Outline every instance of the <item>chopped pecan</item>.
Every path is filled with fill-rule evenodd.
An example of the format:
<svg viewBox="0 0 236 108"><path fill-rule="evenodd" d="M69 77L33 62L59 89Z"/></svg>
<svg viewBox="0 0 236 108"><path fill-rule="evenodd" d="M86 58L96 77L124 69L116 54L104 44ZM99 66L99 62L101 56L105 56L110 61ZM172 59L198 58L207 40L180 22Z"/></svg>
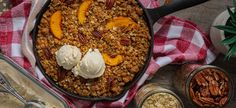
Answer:
<svg viewBox="0 0 236 108"><path fill-rule="evenodd" d="M116 54L110 54L108 55L112 58L114 58L118 55Z"/></svg>
<svg viewBox="0 0 236 108"><path fill-rule="evenodd" d="M107 81L109 87L112 87L113 82L113 78L108 78Z"/></svg>
<svg viewBox="0 0 236 108"><path fill-rule="evenodd" d="M96 30L95 29L92 33L94 37L99 38L99 40L102 36L102 33L100 31Z"/></svg>
<svg viewBox="0 0 236 108"><path fill-rule="evenodd" d="M87 37L86 39L86 35L85 37L84 35L79 33L79 38L80 42L84 44L88 42Z"/></svg>
<svg viewBox="0 0 236 108"><path fill-rule="evenodd" d="M112 78L110 76L107 80L108 87L111 88L117 85L118 81L117 82L116 78Z"/></svg>
<svg viewBox="0 0 236 108"><path fill-rule="evenodd" d="M130 39L126 38L121 38L120 43L122 45L126 46L130 45L131 42Z"/></svg>
<svg viewBox="0 0 236 108"><path fill-rule="evenodd" d="M57 73L58 77L58 81L62 81L65 77L66 75L66 71L63 67L59 67L58 65L58 72Z"/></svg>
<svg viewBox="0 0 236 108"><path fill-rule="evenodd" d="M64 2L68 5L76 3L76 0L64 0Z"/></svg>
<svg viewBox="0 0 236 108"><path fill-rule="evenodd" d="M115 2L115 0L106 0L106 5L107 9L111 9L113 6Z"/></svg>
<svg viewBox="0 0 236 108"><path fill-rule="evenodd" d="M47 58L49 59L53 57L53 56L49 48L47 46L44 50L44 52Z"/></svg>

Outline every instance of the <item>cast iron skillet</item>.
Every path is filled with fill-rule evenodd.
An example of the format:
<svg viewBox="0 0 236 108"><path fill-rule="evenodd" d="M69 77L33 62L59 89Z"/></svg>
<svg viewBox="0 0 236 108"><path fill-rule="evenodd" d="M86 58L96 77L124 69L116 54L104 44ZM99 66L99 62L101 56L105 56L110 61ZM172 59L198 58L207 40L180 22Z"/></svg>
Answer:
<svg viewBox="0 0 236 108"><path fill-rule="evenodd" d="M125 85L122 93L114 97L87 97L81 96L77 94L72 93L64 89L58 85L57 85L55 81L46 74L40 62L40 59L37 53L36 48L36 44L38 29L38 27L37 27L40 23L40 21L44 13L48 9L49 3L50 5L51 0L48 0L39 13L36 19L36 23L32 34L33 42L34 52L39 68L48 81L57 89L66 94L69 96L79 99L85 100L96 101L114 101L119 99L123 96L125 95L126 91L130 89L141 77L145 72L149 64L150 58L152 57L153 41L154 36L153 29L152 27L157 20L164 16L179 10L183 9L196 5L200 4L209 0L171 0L171 3L167 5L159 7L159 8L152 9L148 9L144 8L138 0L136 1L140 4L139 5L143 10L144 14L143 16L149 28L149 32L151 36L149 51L146 59L145 64L139 73L134 77L133 81Z"/></svg>

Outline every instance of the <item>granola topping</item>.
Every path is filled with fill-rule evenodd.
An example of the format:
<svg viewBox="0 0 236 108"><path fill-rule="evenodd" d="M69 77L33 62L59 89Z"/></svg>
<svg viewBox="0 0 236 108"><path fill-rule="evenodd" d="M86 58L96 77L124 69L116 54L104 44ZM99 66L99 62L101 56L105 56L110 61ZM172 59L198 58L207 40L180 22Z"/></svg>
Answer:
<svg viewBox="0 0 236 108"><path fill-rule="evenodd" d="M59 86L72 93L78 94L82 96L93 97L113 97L119 95L124 89L125 85L133 80L137 73L139 73L143 67L147 57L150 44L150 37L149 30L143 17L141 17L143 13L136 0L52 0L47 11L44 14L38 27L39 29L36 42L36 50L46 74L54 80ZM56 60L56 52L64 45L71 45L79 48L83 57L90 49L98 49L102 55L106 54L106 58L103 58L106 64L106 68L103 75L94 79L85 79L79 76L75 77L71 70L60 69L63 67L58 66ZM56 19L56 15L60 17L60 19Z"/></svg>

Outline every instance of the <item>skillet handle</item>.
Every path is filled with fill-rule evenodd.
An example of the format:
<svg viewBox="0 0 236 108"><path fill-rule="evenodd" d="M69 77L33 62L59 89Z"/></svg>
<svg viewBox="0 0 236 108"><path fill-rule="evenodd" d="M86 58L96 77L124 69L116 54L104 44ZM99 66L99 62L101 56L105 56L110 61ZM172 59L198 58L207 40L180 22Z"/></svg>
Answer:
<svg viewBox="0 0 236 108"><path fill-rule="evenodd" d="M152 25L162 17L163 17L169 14L177 11L183 9L197 5L205 2L209 0L170 0L170 3L157 8L151 9L146 9L147 15L148 13L147 17L148 17L150 22Z"/></svg>

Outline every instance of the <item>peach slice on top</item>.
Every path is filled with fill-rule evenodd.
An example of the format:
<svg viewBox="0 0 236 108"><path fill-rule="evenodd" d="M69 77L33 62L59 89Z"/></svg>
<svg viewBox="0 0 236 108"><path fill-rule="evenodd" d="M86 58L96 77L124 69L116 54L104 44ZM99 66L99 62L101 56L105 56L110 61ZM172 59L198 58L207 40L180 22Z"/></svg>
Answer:
<svg viewBox="0 0 236 108"><path fill-rule="evenodd" d="M93 1L94 0L85 0L80 6L78 12L78 20L80 24L81 24L85 23L86 19L86 13L88 10L88 9Z"/></svg>
<svg viewBox="0 0 236 108"><path fill-rule="evenodd" d="M53 13L50 19L50 29L52 33L56 38L61 39L63 37L63 33L61 27L62 18L61 11L55 11L57 12Z"/></svg>
<svg viewBox="0 0 236 108"><path fill-rule="evenodd" d="M119 17L116 17L111 20L106 24L106 28L111 29L114 27L129 27L127 26L133 27L137 26L137 22L136 24L131 18L127 17L121 17L123 16Z"/></svg>
<svg viewBox="0 0 236 108"><path fill-rule="evenodd" d="M105 53L102 54L104 60L106 64L112 66L116 66L123 62L123 57L121 55L117 55L114 57L112 57Z"/></svg>

